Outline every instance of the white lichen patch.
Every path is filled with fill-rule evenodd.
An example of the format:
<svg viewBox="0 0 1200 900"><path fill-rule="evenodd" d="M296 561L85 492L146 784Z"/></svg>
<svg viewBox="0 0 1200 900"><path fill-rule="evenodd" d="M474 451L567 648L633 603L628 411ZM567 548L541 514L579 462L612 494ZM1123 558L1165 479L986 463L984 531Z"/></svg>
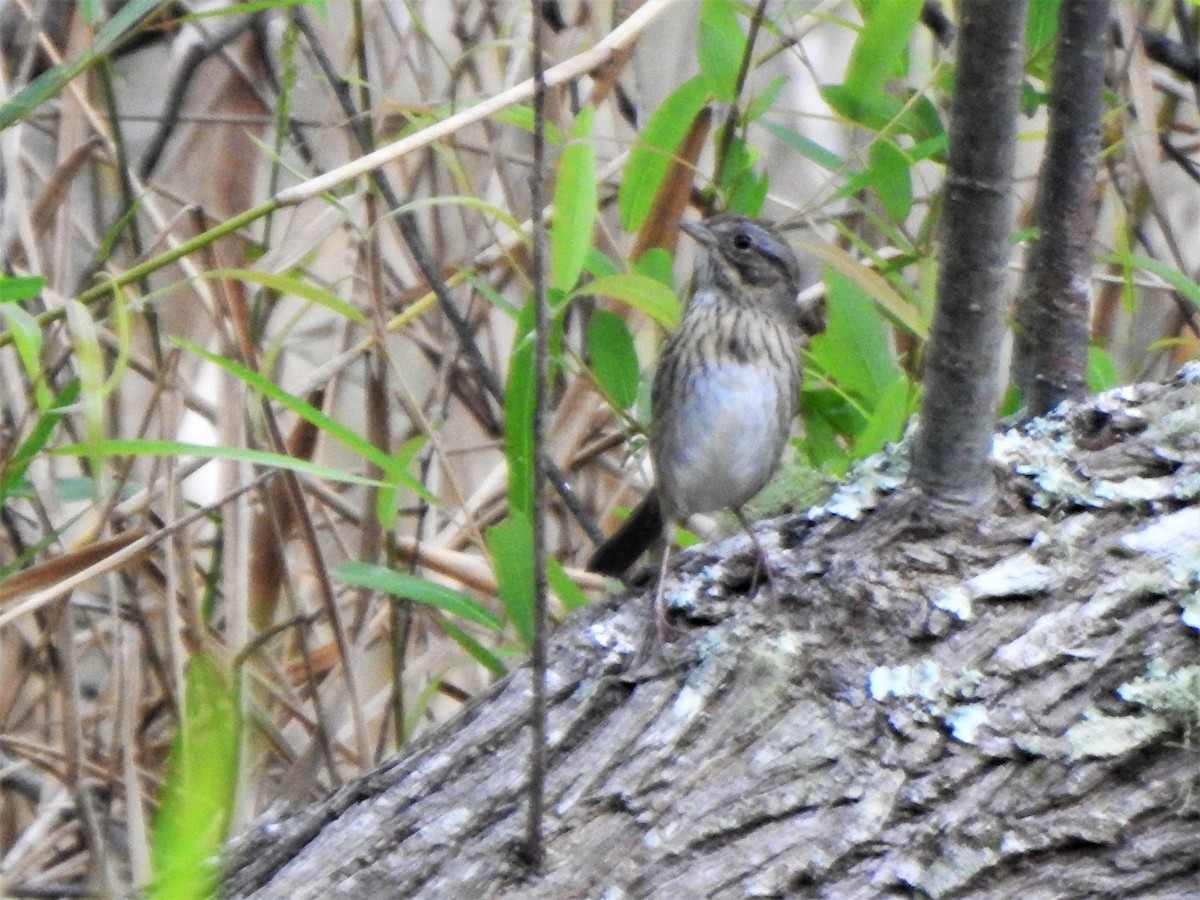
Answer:
<svg viewBox="0 0 1200 900"><path fill-rule="evenodd" d="M838 487L827 502L809 509L807 516L810 521L819 522L831 515L853 521L860 519L865 513L877 507L882 497L899 489L907 480L910 464L907 434L905 439L896 444L890 445L883 451L856 463L844 483Z"/></svg>
<svg viewBox="0 0 1200 900"><path fill-rule="evenodd" d="M1168 730L1168 722L1162 717L1153 713L1128 716L1108 716L1098 712L1091 712L1080 722L1068 729L1065 735L1075 759L1121 756L1149 743Z"/></svg>
<svg viewBox="0 0 1200 900"><path fill-rule="evenodd" d="M877 703L895 699L921 718L930 717L941 720L951 731L954 738L964 743L973 743L978 739L980 730L988 721L988 711L982 703L962 703L975 699L983 677L977 670L964 670L954 675L946 675L936 662L927 661L916 665L882 666L874 668L868 678L868 690Z"/></svg>
<svg viewBox="0 0 1200 900"><path fill-rule="evenodd" d="M1140 677L1119 687L1117 693L1123 699L1143 706L1189 728L1193 728L1200 720L1200 665L1180 667L1172 670L1157 661L1148 666L1146 675Z"/></svg>

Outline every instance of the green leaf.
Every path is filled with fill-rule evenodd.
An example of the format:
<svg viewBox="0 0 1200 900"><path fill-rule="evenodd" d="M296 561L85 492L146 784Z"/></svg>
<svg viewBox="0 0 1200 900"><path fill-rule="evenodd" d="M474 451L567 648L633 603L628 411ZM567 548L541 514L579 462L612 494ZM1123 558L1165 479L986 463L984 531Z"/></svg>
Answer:
<svg viewBox="0 0 1200 900"><path fill-rule="evenodd" d="M99 457L122 456L190 456L205 459L231 459L276 468L285 469L331 481L374 487L387 487L386 483L323 466L282 454L243 448L210 446L183 442L135 439L106 439L72 445L51 450L51 456L95 456ZM423 496L429 493L420 487Z"/></svg>
<svg viewBox="0 0 1200 900"><path fill-rule="evenodd" d="M305 401L283 390L274 382L257 372L237 362L210 352L186 340L176 339L176 343L236 376L254 390L277 402L381 469L387 475L388 481L415 493L432 503L438 502L420 481L409 474L392 455ZM338 480L349 480L349 476L341 475ZM377 483L367 479L359 483ZM293 466L281 466L287 468L297 468Z"/></svg>
<svg viewBox="0 0 1200 900"><path fill-rule="evenodd" d="M67 83L94 65L147 20L156 11L171 5L171 0L128 0L97 32L92 44L76 59L66 60L46 71L0 107L0 131L25 118L60 91Z"/></svg>
<svg viewBox="0 0 1200 900"><path fill-rule="evenodd" d="M756 121L770 109L777 99L782 90L788 82L788 77L780 76L774 79L753 98L746 111L744 119L747 123Z"/></svg>
<svg viewBox="0 0 1200 900"><path fill-rule="evenodd" d="M901 65L906 53L910 36L919 19L924 0L889 0L872 5L855 45L845 77L844 88L850 93L866 99L881 94L887 81L902 72Z"/></svg>
<svg viewBox="0 0 1200 900"><path fill-rule="evenodd" d="M632 336L623 320L615 314L606 310L595 310L588 327L587 342L592 371L601 389L615 408L623 410L629 408L636 402L640 380L639 364Z"/></svg>
<svg viewBox="0 0 1200 900"><path fill-rule="evenodd" d="M871 168L877 175L875 189L886 212L893 221L899 224L906 222L912 207L912 189L910 168L912 164L906 154L896 144L886 139L879 139L872 145L870 153Z"/></svg>
<svg viewBox="0 0 1200 900"><path fill-rule="evenodd" d="M694 121L711 97L707 78L701 74L685 82L667 97L646 123L632 151L618 193L618 206L622 227L629 233L638 231L645 222L668 169L669 164Z"/></svg>
<svg viewBox="0 0 1200 900"><path fill-rule="evenodd" d="M882 450L885 444L899 440L913 411L911 399L916 395L906 375L897 372L897 377L881 391L865 426L854 441L854 457L860 459Z"/></svg>
<svg viewBox="0 0 1200 900"><path fill-rule="evenodd" d="M573 128L571 141L564 150L560 159L554 204L554 213L551 228L551 286L569 292L578 281L591 246L598 204L598 188L595 145L590 139L594 117L594 107L586 106L580 113Z"/></svg>
<svg viewBox="0 0 1200 900"><path fill-rule="evenodd" d="M804 391L801 406L804 423L804 436L798 443L808 461L813 467L836 476L844 475L849 469L851 458L840 436L846 432L835 424L842 417L839 413L849 409L856 423L861 423L862 417L854 413L849 403L835 391L826 389Z"/></svg>
<svg viewBox="0 0 1200 900"><path fill-rule="evenodd" d="M282 295L292 295L323 307L340 316L366 327L370 327L370 319L362 312L332 293L294 275L277 274L248 269L216 269L205 273L203 277L210 279L227 279L261 285Z"/></svg>
<svg viewBox="0 0 1200 900"><path fill-rule="evenodd" d="M340 581L377 591L437 608L459 619L479 625L495 632L501 631L503 626L499 618L479 601L448 587L428 581L408 573L361 561L350 561L342 564L337 571L337 576Z"/></svg>
<svg viewBox="0 0 1200 900"><path fill-rule="evenodd" d="M46 447L55 429L70 407L78 398L81 386L77 378L67 384L54 400L44 410L29 434L13 454L6 460L0 460L0 506L20 484L31 461ZM93 491L87 496L94 496Z"/></svg>
<svg viewBox="0 0 1200 900"><path fill-rule="evenodd" d="M1044 82L1049 82L1054 54L1061 0L1038 0L1029 4L1025 35L1026 41L1027 71Z"/></svg>
<svg viewBox="0 0 1200 900"><path fill-rule="evenodd" d="M734 103L737 98L737 77L745 51L746 39L739 24L736 3L731 0L704 0L701 6L698 53L701 72L707 81L709 90L723 103Z"/></svg>
<svg viewBox="0 0 1200 900"><path fill-rule="evenodd" d="M43 340L42 331L35 317L16 304L0 304L0 317L4 318L22 364L33 386L35 398L38 408L43 411L49 409L53 396L45 380L40 357Z"/></svg>
<svg viewBox="0 0 1200 900"><path fill-rule="evenodd" d="M786 126L771 121L763 120L760 124L777 138L804 158L831 172L840 172L845 166L845 160L841 157L812 140Z"/></svg>
<svg viewBox="0 0 1200 900"><path fill-rule="evenodd" d="M885 391L892 385L898 372L885 324L876 310L871 297L859 285L836 270L826 267L824 278L827 288L828 323L826 332L813 338L809 352L809 360L819 369L826 379L862 402L865 414L870 416Z"/></svg>
<svg viewBox="0 0 1200 900"><path fill-rule="evenodd" d="M584 294L604 296L619 300L645 313L668 328L677 327L682 314L681 304L673 291L658 280L645 275L624 273L595 279L579 290L576 295Z"/></svg>
<svg viewBox="0 0 1200 900"><path fill-rule="evenodd" d="M892 318L912 334L924 340L929 337L929 323L918 309L897 291L880 272L867 267L840 248L830 244L813 241L797 241L797 246L818 259L826 265L854 283L867 294Z"/></svg>
<svg viewBox="0 0 1200 900"><path fill-rule="evenodd" d="M1200 285L1185 274L1173 267L1158 260L1137 254L1114 254L1105 258L1105 262L1114 262L1127 268L1139 269L1156 275L1193 304L1200 306Z"/></svg>
<svg viewBox="0 0 1200 900"><path fill-rule="evenodd" d="M1113 388L1121 384L1120 374L1112 355L1102 347L1094 345L1088 347L1088 357L1087 380L1089 391L1096 393Z"/></svg>
<svg viewBox="0 0 1200 900"><path fill-rule="evenodd" d="M533 337L534 302L530 301L521 311L505 389L505 421L506 455L509 477L509 504L513 511L531 516L535 499L533 429L536 395L535 347Z"/></svg>
<svg viewBox="0 0 1200 900"><path fill-rule="evenodd" d="M507 674L507 668L501 660L485 646L471 636L468 632L454 624L451 620L442 618L439 624L446 634L457 643L469 655L482 665L494 676L498 678Z"/></svg>
<svg viewBox="0 0 1200 900"><path fill-rule="evenodd" d="M18 277L6 277L0 276L0 303L7 303L18 302L33 299L39 296L45 285L46 279L40 276Z"/></svg>
<svg viewBox="0 0 1200 900"><path fill-rule="evenodd" d="M534 631L534 598L533 533L531 520L521 512L514 511L502 524L487 529L486 537L498 583L500 599L514 628L526 649L532 646Z"/></svg>
<svg viewBox="0 0 1200 900"><path fill-rule="evenodd" d="M400 512L400 497L405 485L400 483L394 478L377 492L376 507L376 516L382 527L390 532L395 528ZM404 443L394 454L392 473L406 473L410 471L411 464L427 443L427 438L423 435L417 435Z"/></svg>
<svg viewBox="0 0 1200 900"><path fill-rule="evenodd" d="M633 264L632 268L636 274L649 277L659 282L670 290L674 289L674 257L664 247L648 247Z"/></svg>
<svg viewBox="0 0 1200 900"><path fill-rule="evenodd" d="M524 105L516 105L505 109L490 116L491 120L513 125L530 133L534 132L535 116L532 106ZM560 129L551 122L545 121L545 133L547 142L555 147L563 144L563 135Z"/></svg>
<svg viewBox="0 0 1200 900"><path fill-rule="evenodd" d="M159 808L153 827L152 864L154 879L147 895L157 899L217 897L220 851L229 829L236 783L241 729L237 692L212 658L202 652L191 659L186 677L184 717L172 747Z"/></svg>
<svg viewBox="0 0 1200 900"><path fill-rule="evenodd" d="M555 557L547 557L547 579L550 587L559 598L568 612L588 605L589 601L587 597L575 582L568 576L561 563Z"/></svg>

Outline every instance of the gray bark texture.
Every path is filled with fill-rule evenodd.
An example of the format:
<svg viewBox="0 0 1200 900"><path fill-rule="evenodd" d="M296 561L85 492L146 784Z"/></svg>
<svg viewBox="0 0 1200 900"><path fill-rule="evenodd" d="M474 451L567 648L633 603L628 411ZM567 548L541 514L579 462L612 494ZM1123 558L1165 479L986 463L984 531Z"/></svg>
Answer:
<svg viewBox="0 0 1200 900"><path fill-rule="evenodd" d="M224 892L231 897L671 897L1193 898L1200 872L1200 764L1192 741L1200 703L1200 365L1191 365L1168 383L1132 386L1075 403L997 437L992 450L999 488L993 506L972 520L947 526L904 491L907 450L902 447L869 461L825 506L759 526L775 572L772 590L746 596L754 562L745 535L681 555L665 593L680 635L665 653L637 660L649 623L649 594L627 593L575 615L549 646L546 865L534 875L522 863L530 685L527 667L515 672L400 757L313 807L277 814L231 844Z"/></svg>

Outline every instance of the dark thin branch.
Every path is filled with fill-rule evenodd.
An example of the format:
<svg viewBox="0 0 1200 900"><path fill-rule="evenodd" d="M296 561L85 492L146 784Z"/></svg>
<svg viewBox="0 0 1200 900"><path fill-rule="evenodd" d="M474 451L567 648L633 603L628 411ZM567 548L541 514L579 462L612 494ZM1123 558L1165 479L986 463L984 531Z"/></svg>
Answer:
<svg viewBox="0 0 1200 900"><path fill-rule="evenodd" d="M990 495L992 484L988 455L995 426L1005 309L1004 301L1014 200L1012 190L1027 5L1025 0L997 3L986 0L969 0L962 5L956 94L953 101L938 295L925 376L926 391L910 480L928 498L944 502L976 504Z"/></svg>
<svg viewBox="0 0 1200 900"><path fill-rule="evenodd" d="M1185 79L1194 83L1200 82L1200 54L1191 48L1159 31L1144 26L1138 30L1148 58L1168 68Z"/></svg>
<svg viewBox="0 0 1200 900"><path fill-rule="evenodd" d="M178 126L180 114L185 107L184 101L193 79L202 64L211 56L240 36L252 25L253 15L236 18L231 25L215 32L210 40L190 47L181 63L168 91L159 126L144 154L138 168L138 178L143 181L149 178L157 166L168 142Z"/></svg>
<svg viewBox="0 0 1200 900"><path fill-rule="evenodd" d="M767 0L760 0L751 19L744 50L736 78L735 97L741 99L752 60L753 49L766 11ZM720 184L723 171L727 162L740 112L740 104L736 99L729 107L721 134L719 147L714 168L713 183Z"/></svg>
<svg viewBox="0 0 1200 900"><path fill-rule="evenodd" d="M547 593L544 491L546 455L545 427L547 420L547 392L550 318L547 306L545 268L546 234L542 213L544 202L542 185L545 174L545 122L546 88L544 77L543 25L540 2L532 2L532 59L534 84L533 107L534 113L533 158L530 174L530 190L532 246L531 259L532 302L535 306L535 392L532 442L534 461L534 498L532 515L534 583L534 630L531 654L530 735L528 810L525 849L531 870L537 874L544 864L543 827L546 769L546 619Z"/></svg>
<svg viewBox="0 0 1200 900"><path fill-rule="evenodd" d="M939 44L943 47L949 47L956 35L956 28L948 16L939 0L926 0L921 10L920 19L923 25L932 33Z"/></svg>
<svg viewBox="0 0 1200 900"><path fill-rule="evenodd" d="M1192 180L1200 184L1200 167L1186 154L1172 143L1166 134L1160 134L1159 144L1165 155L1178 165Z"/></svg>
<svg viewBox="0 0 1200 900"><path fill-rule="evenodd" d="M1100 150L1100 121L1104 111L1103 92L1110 0L1065 0L1059 12L1058 39L1049 103L1049 133L1037 190L1036 223L1041 234L1031 249L1018 304L1014 372L1029 415L1043 415L1065 399L1082 396L1086 388L1092 242L1098 203L1094 190Z"/></svg>

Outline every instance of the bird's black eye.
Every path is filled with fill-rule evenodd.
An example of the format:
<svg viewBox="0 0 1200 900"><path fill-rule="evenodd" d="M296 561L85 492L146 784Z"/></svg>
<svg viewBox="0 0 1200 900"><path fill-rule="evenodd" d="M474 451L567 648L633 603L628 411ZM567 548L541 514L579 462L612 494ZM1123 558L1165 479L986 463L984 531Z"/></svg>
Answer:
<svg viewBox="0 0 1200 900"><path fill-rule="evenodd" d="M733 242L734 247L739 250L748 250L753 244L753 240L751 236L744 232L742 232L735 235Z"/></svg>

